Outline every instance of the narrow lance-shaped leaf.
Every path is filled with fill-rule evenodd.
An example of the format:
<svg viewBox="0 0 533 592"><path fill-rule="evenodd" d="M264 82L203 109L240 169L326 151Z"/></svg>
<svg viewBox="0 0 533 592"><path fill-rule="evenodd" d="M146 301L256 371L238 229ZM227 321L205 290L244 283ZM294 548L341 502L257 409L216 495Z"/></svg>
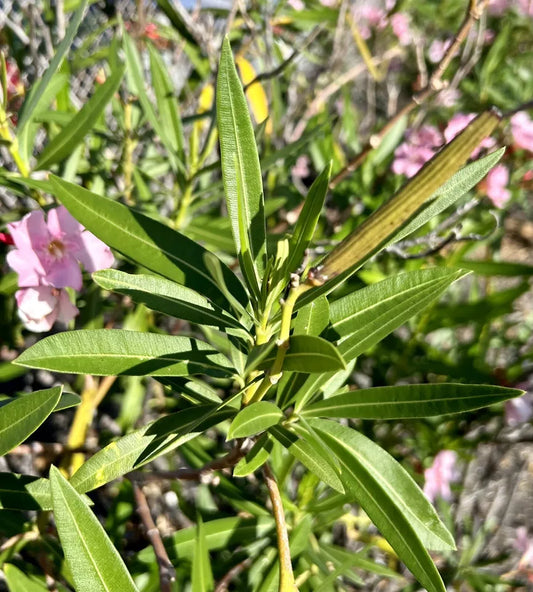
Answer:
<svg viewBox="0 0 533 592"><path fill-rule="evenodd" d="M451 270L444 268L430 268L410 272L402 273L347 295L331 304L330 309L331 326L326 330L326 337L335 341L342 355L349 359L356 357L383 339L383 338L438 298L454 282L469 273L462 270Z"/></svg>
<svg viewBox="0 0 533 592"><path fill-rule="evenodd" d="M103 289L112 290L129 296L136 302L142 302L152 309L175 317L184 320L203 325L208 325L220 327L233 327L245 331L244 327L235 319L218 306L212 304L207 298L188 288L166 279L155 276L140 274L129 274L113 269L108 269L93 273L92 277Z"/></svg>
<svg viewBox="0 0 533 592"><path fill-rule="evenodd" d="M137 589L120 556L97 518L72 486L53 465L50 470L50 480L55 521L64 552L76 585L77 592L109 592L113 591L136 592Z"/></svg>
<svg viewBox="0 0 533 592"><path fill-rule="evenodd" d="M263 433L257 440L251 449L236 465L233 470L234 477L244 477L254 472L266 462L270 456L273 445L272 439L268 433Z"/></svg>
<svg viewBox="0 0 533 592"><path fill-rule="evenodd" d="M73 15L64 36L53 57L48 68L40 79L32 88L19 114L18 123L19 134L30 120L35 108L53 76L61 64L75 37L84 15L88 0L81 0L77 10Z"/></svg>
<svg viewBox="0 0 533 592"><path fill-rule="evenodd" d="M44 580L42 581L37 580L36 578L26 574L20 570L14 565L6 563L1 567L6 580L9 592L46 592L48 589Z"/></svg>
<svg viewBox="0 0 533 592"><path fill-rule="evenodd" d="M211 520L204 523L203 527L206 546L209 551L214 551L226 549L232 545L239 546L254 542L258 540L271 535L274 530L274 519L270 516L264 516L257 518L244 518L240 516ZM188 528L184 528L173 534L167 546L169 553L170 559L190 560L194 557L197 527L193 526ZM136 558L140 561L153 564L154 558L153 549L151 546L141 550Z"/></svg>
<svg viewBox="0 0 533 592"><path fill-rule="evenodd" d="M226 288L237 301L245 307L249 301L243 286L233 272L214 255L200 245L167 226L112 200L95 194L83 188L52 175L50 179L50 190L79 222L104 242L143 266L169 279L193 289L223 307L228 305L223 292L209 270L207 260L212 258L218 262Z"/></svg>
<svg viewBox="0 0 533 592"><path fill-rule="evenodd" d="M231 424L228 433L227 439L249 437L259 433L280 422L284 415L282 411L273 403L266 401L260 401L251 404L241 410L234 419Z"/></svg>
<svg viewBox="0 0 533 592"><path fill-rule="evenodd" d="M188 337L162 335L132 331L99 329L74 331L56 334L41 340L21 354L14 363L29 367L61 372L100 375L130 375L181 376L199 373L226 374L231 371L231 365L225 356L215 351L209 344Z"/></svg>
<svg viewBox="0 0 533 592"><path fill-rule="evenodd" d="M293 323L294 333L297 335L311 335L316 336L320 335L327 326L329 322L329 303L326 297L323 296L318 298L299 310L296 318Z"/></svg>
<svg viewBox="0 0 533 592"><path fill-rule="evenodd" d="M477 117L455 138L438 152L434 157L387 202L374 213L359 227L328 254L318 267L311 269L308 286L319 286L312 291L304 293L297 304L302 306L319 295L329 292L351 275L373 255L379 251L420 212L427 200L449 179L456 173L483 139L493 131L500 121L500 117L494 109L483 113Z"/></svg>
<svg viewBox="0 0 533 592"><path fill-rule="evenodd" d="M436 549L454 549L453 538L440 521L434 509L417 485L407 473L392 457L366 437L351 429L331 421L314 419L309 422L319 432L342 465L342 479L347 491L353 494L358 502L416 578L430 592L445 592L445 586L425 546Z"/></svg>
<svg viewBox="0 0 533 592"><path fill-rule="evenodd" d="M335 466L327 456L323 449L316 445L314 440L307 441L284 427L277 425L269 428L269 433L293 455L298 460L308 469L335 490L344 493L344 488Z"/></svg>
<svg viewBox="0 0 533 592"><path fill-rule="evenodd" d="M456 202L471 189L487 174L490 169L494 167L501 158L505 152L505 147L494 152L469 164L461 169L440 188L436 193L435 198L398 233L396 234L391 242L398 242L418 229L435 216L439 214Z"/></svg>
<svg viewBox="0 0 533 592"><path fill-rule="evenodd" d="M197 522L195 548L192 563L192 576L191 580L192 588L195 592L211 592L214 587L214 583L209 554L202 518L198 514Z"/></svg>
<svg viewBox="0 0 533 592"><path fill-rule="evenodd" d="M264 212L262 180L257 148L252 125L243 89L236 70L229 42L227 37L223 44L218 73L216 98L222 172L228 211L232 226L232 230L243 273L250 288L256 293L264 269L266 252L266 236Z"/></svg>
<svg viewBox="0 0 533 592"><path fill-rule="evenodd" d="M124 65L120 65L103 84L97 87L93 95L73 117L69 122L45 147L38 159L36 169L45 169L65 159L69 156L95 124L98 118L120 85L124 72Z"/></svg>
<svg viewBox="0 0 533 592"><path fill-rule="evenodd" d="M331 417L377 419L421 418L470 411L522 395L524 391L500 386L439 383L441 384L418 384L378 387L357 390L331 397L313 404L302 411L301 415L305 417Z"/></svg>
<svg viewBox="0 0 533 592"><path fill-rule="evenodd" d="M62 387L53 387L53 388L37 391L27 395L22 395L0 408L0 456L4 455L24 441L36 430L53 411L60 399Z"/></svg>
<svg viewBox="0 0 533 592"><path fill-rule="evenodd" d="M314 181L309 190L301 212L296 223L290 243L290 254L287 266L288 272L295 272L302 263L307 248L313 237L320 215L328 189L332 165L331 161Z"/></svg>
<svg viewBox="0 0 533 592"><path fill-rule="evenodd" d="M133 38L123 30L123 44L126 63L126 75L129 86L132 92L136 94L146 117L156 134L167 150L169 161L173 169L181 172L185 172L184 164L179 157L175 149L176 143L175 139L170 137L170 130L166 129L158 116L146 90L146 82L141 59ZM156 77L155 84L160 81Z"/></svg>
<svg viewBox="0 0 533 592"><path fill-rule="evenodd" d="M330 305L330 318L331 324L324 333L325 337L336 343L338 349L345 360L350 361L366 351L427 306L441 295L451 283L466 274L461 270L451 270L440 268L431 268L403 273L349 294ZM295 410L300 413L309 400L327 381L332 375L317 375L309 377L299 390Z"/></svg>
<svg viewBox="0 0 533 592"><path fill-rule="evenodd" d="M161 123L161 129L168 137L167 144L171 146L177 154L180 161L185 164L184 141L182 123L178 104L178 100L172 82L162 59L157 50L150 44L148 48L150 56L150 60L152 80L157 100L157 104Z"/></svg>

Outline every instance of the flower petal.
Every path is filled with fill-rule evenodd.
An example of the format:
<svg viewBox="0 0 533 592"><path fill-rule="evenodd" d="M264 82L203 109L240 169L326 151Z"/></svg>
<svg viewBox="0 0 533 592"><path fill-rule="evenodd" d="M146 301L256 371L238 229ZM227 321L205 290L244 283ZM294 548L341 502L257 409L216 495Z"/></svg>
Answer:
<svg viewBox="0 0 533 592"><path fill-rule="evenodd" d="M79 249L75 252L75 256L85 267L87 271L92 272L111 267L114 262L114 257L109 247L94 235L88 231L84 231L81 235L81 244Z"/></svg>
<svg viewBox="0 0 533 592"><path fill-rule="evenodd" d="M56 288L72 287L76 290L80 290L82 286L82 274L78 263L72 253L67 253L63 257L52 262L47 271L46 279L48 283Z"/></svg>

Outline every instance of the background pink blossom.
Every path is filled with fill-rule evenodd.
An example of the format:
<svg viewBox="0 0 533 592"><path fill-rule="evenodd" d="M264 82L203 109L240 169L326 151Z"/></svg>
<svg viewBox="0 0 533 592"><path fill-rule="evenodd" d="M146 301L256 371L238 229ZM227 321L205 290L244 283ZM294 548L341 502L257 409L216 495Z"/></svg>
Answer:
<svg viewBox="0 0 533 592"><path fill-rule="evenodd" d="M414 176L422 167L436 152L438 147L442 145L443 139L439 131L434 126L426 125L418 129L408 131L406 135L406 141L398 146L394 154L395 157L392 166L393 172L397 174L403 174L409 177Z"/></svg>
<svg viewBox="0 0 533 592"><path fill-rule="evenodd" d="M509 182L509 169L504 165L500 164L490 170L484 182L481 186L495 207L502 208L510 198L511 194L507 186Z"/></svg>
<svg viewBox="0 0 533 592"><path fill-rule="evenodd" d="M456 481L458 477L456 467L457 455L454 451L448 450L441 450L435 457L432 465L424 471L425 482L423 491L430 501L434 501L438 497L450 502L452 496L450 486L452 482Z"/></svg>
<svg viewBox="0 0 533 592"><path fill-rule="evenodd" d="M512 116L511 120L511 130L514 142L517 147L533 152L533 121L525 111L521 111Z"/></svg>

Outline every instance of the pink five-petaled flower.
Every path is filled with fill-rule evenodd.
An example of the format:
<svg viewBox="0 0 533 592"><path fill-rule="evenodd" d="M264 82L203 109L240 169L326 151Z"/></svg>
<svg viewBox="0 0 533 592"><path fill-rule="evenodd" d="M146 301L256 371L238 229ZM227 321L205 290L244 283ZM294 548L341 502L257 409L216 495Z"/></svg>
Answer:
<svg viewBox="0 0 533 592"><path fill-rule="evenodd" d="M50 330L53 324L57 321L67 323L79 313L78 309L71 302L65 289L59 289L48 286L37 286L22 289L16 292L15 296L18 306L18 313L26 328L35 332L45 332Z"/></svg>
<svg viewBox="0 0 533 592"><path fill-rule="evenodd" d="M485 180L481 183L480 187L487 195L495 207L502 208L510 198L511 194L507 187L509 180L509 171L506 166L500 164L489 171Z"/></svg>
<svg viewBox="0 0 533 592"><path fill-rule="evenodd" d="M435 153L437 148L443 144L442 136L436 128L430 125L426 125L417 130L409 130L406 135L406 141L397 147L394 154L395 158L392 167L393 172L397 174L403 174L409 177L414 176L422 167Z"/></svg>
<svg viewBox="0 0 533 592"><path fill-rule="evenodd" d="M511 130L514 142L517 147L533 152L533 121L525 111L520 111L511 117Z"/></svg>
<svg viewBox="0 0 533 592"><path fill-rule="evenodd" d="M72 217L64 206L60 206L49 211L47 221L45 221L44 213L40 210L30 212L19 222L7 224L16 247L7 256L7 262L19 275L19 287L51 286L58 289L69 287L79 290L82 285L82 277L79 263L82 263L89 272L107 268L113 264L114 258L109 248Z"/></svg>
<svg viewBox="0 0 533 592"><path fill-rule="evenodd" d="M449 450L441 450L435 457L432 465L424 471L425 482L423 491L430 501L434 502L437 496L449 502L452 497L450 483L457 480L458 475L456 469L457 454L453 451Z"/></svg>

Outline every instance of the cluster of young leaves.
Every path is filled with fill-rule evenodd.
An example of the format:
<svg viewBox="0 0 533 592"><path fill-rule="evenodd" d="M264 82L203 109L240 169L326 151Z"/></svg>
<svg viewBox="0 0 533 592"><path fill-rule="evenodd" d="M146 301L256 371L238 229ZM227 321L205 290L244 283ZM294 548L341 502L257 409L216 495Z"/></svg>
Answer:
<svg viewBox="0 0 533 592"><path fill-rule="evenodd" d="M358 569L366 569L391 578L394 574L356 554L350 554L330 544L306 545L327 523L340 517L343 503L358 503L416 578L430 592L446 589L427 550L454 549L453 539L410 475L393 457L361 433L331 418L390 419L417 418L469 411L519 395L519 390L485 385L439 384L408 385L351 391L342 386L362 354L437 299L467 272L459 268L435 267L402 273L336 299L327 295L380 249L416 230L463 195L500 159L501 150L459 170L480 140L492 131L499 119L486 112L413 179L397 195L313 269L300 269L320 215L329 182L330 166L315 179L291 236L281 238L273 248L267 239L261 168L245 97L227 40L223 47L218 74L216 103L224 193L242 280L223 259L179 231L140 212L53 175L46 181L9 178L35 190L50 192L90 231L145 271L133 274L111 269L92 275L99 286L129 296L133 301L201 328L206 339L113 329L69 331L43 339L20 355L16 364L59 372L108 376L153 376L181 396L182 408L111 443L86 461L68 481L53 466L48 480L2 473L2 508L53 510L68 569L63 575L78 590L134 590L137 585L90 508L86 494L174 450L186 451L207 429L230 422L226 440L240 446L246 437L254 444L232 470L235 478L247 477L269 461L281 483L296 460L310 472L301 482L290 543L293 561L302 572L314 567L302 590L332 590L337 576L359 583ZM275 587L278 576L273 519L257 502L246 502L225 476L220 491L255 517L215 519L177 533L169 543L180 566L183 558L191 566L182 577L198 591L214 588L208 553L232 543L244 546L252 562L249 589L264 591ZM186 158L180 116L170 83L155 51L149 51L159 112L155 111L144 89L139 57L132 39L123 37L129 83L137 93L144 114L164 144L177 179L185 191L192 169ZM77 403L76 398L55 388L20 397L2 407L0 430L3 454L24 441L54 411ZM73 150L120 84L125 68L117 62L107 82L50 142L39 157L37 167L52 167ZM32 113L49 87L44 79L28 99L20 121L21 146L31 146ZM4 571L14 590L21 589L23 575L13 565ZM222 398L213 384L235 384L233 393ZM150 550L138 555L139 562L154 562ZM211 460L196 452L198 466Z"/></svg>

